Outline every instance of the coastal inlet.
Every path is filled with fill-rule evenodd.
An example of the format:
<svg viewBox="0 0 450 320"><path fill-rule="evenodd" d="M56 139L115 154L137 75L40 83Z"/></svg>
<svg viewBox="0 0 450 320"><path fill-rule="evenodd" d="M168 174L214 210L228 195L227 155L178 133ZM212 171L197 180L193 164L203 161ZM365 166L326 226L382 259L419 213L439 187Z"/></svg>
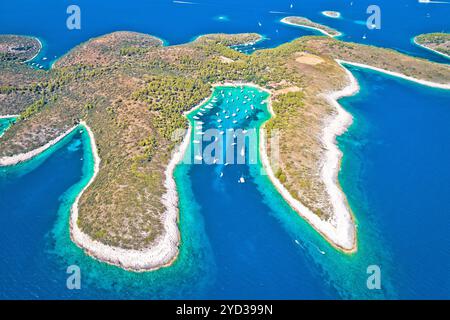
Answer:
<svg viewBox="0 0 450 320"><path fill-rule="evenodd" d="M231 164L257 164L258 156L258 131L254 124L263 119L269 117L266 107L262 108L267 102L269 95L266 91L253 87L239 85L241 86L216 86L212 97L204 104L193 110L187 115L193 127L191 141L191 147L187 150L183 163L206 164L215 164L219 166L219 177L224 176L224 168ZM238 181L245 182L244 177L239 177Z"/></svg>

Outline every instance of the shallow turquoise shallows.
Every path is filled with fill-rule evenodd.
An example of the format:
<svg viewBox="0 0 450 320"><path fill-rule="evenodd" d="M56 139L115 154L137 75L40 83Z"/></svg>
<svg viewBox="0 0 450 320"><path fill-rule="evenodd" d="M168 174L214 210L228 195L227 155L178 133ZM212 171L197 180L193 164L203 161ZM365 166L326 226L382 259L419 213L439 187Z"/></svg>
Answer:
<svg viewBox="0 0 450 320"><path fill-rule="evenodd" d="M16 118L14 117L9 117L5 118L0 118L0 136L15 122Z"/></svg>

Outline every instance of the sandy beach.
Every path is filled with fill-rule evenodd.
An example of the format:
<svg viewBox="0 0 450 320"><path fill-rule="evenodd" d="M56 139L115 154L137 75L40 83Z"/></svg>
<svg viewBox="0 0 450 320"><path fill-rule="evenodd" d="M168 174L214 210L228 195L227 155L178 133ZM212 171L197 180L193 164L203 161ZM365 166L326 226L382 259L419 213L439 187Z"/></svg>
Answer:
<svg viewBox="0 0 450 320"><path fill-rule="evenodd" d="M301 24L299 24L293 23L288 21L287 18L284 18L279 21L282 22L282 23L298 27L300 27L317 31L329 37L333 38L338 37L342 35L342 33L338 31L337 30L335 31L339 33L338 34L334 36L330 34L324 30L319 28L314 27Z"/></svg>

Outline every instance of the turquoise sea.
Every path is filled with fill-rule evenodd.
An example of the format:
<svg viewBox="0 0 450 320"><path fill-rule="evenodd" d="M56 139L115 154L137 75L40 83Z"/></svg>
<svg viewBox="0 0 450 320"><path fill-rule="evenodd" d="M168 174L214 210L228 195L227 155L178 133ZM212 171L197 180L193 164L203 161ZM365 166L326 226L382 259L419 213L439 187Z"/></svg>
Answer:
<svg viewBox="0 0 450 320"><path fill-rule="evenodd" d="M15 119L14 117L9 117L7 118L0 118L0 135L1 135L14 123Z"/></svg>
<svg viewBox="0 0 450 320"><path fill-rule="evenodd" d="M368 70L348 67L362 85L359 94L339 101L355 118L348 132L337 139L344 154L339 180L357 218L359 252L350 256L337 252L289 207L272 186L259 163L248 165L199 165L181 164L176 168L175 177L180 198L180 226L182 241L179 257L172 266L148 273L132 273L99 262L88 257L70 241L68 225L69 209L76 196L92 175L93 161L87 133L81 127L52 148L29 162L0 170L0 299L67 298L109 299L238 298L374 299L385 298L450 298L449 204L450 184L450 147L446 140L450 135L450 91L429 88ZM0 32L38 35L46 40L46 51L58 56L74 45L92 36L120 29L142 31L157 35L173 43L184 42L201 33L257 31L259 19L273 46L308 32L277 24L272 8L290 9L289 2L274 1L242 3L238 11L236 3L205 2L195 5L177 5L169 1L156 1L146 5L147 10L138 10L141 6L132 1L127 4L79 1L87 7L86 20L93 22L92 9L103 17L104 24L89 24L74 39L61 29L51 27L55 20L48 19L37 28L33 17L55 14L59 7L22 1L26 10L19 10L19 3L2 3L1 18L8 12L14 16L1 21ZM449 26L444 14L447 7L421 6L405 1L383 2L387 28L392 21L393 10L408 3L407 11L417 22L427 18L430 24L402 23L398 32L367 33L374 44L393 47L439 61L439 57L409 44L411 32L439 31ZM364 8L364 0L353 5L318 1L307 6L294 2L294 12L339 28L348 37L360 39L361 28L353 21L365 14L353 8ZM214 95L218 100L203 118L205 128L217 126L217 113L234 110L241 104L222 99L220 89L234 96L250 96L255 108L247 119L242 112L236 118L237 123L223 122L222 127L258 128L269 116L264 104L265 94L246 86L243 92L235 88L217 88ZM67 266L77 264L81 271L82 290L67 290ZM366 285L370 264L381 268L382 290L369 290ZM344 14L342 21L321 17L319 11L336 8ZM159 26L151 18L146 24L142 15L156 16L162 9L171 12ZM133 13L134 20L118 18L114 11ZM284 30L279 39L272 35L275 29ZM228 19L212 19L223 14ZM432 18L421 17L431 12ZM237 183L242 176L246 183ZM177 22L185 22L182 28Z"/></svg>

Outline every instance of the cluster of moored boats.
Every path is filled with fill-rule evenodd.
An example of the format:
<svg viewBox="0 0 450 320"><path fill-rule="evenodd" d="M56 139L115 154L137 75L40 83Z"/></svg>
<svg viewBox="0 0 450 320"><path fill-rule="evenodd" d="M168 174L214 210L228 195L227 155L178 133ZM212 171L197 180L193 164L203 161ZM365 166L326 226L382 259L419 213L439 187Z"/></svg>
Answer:
<svg viewBox="0 0 450 320"><path fill-rule="evenodd" d="M203 130L203 125L206 124L202 121L202 117L209 116L212 109L214 109L219 104L223 106L220 111L218 109L213 118L216 124L216 128L220 130L220 135L225 135L225 130L234 131L235 125L239 123L239 119L244 119L248 120L256 112L256 108L252 103L252 99L256 98L256 94L252 91L244 93L243 86L240 89L240 94L234 94L230 91L220 90L220 97L215 96L205 105L199 108L196 114L191 117L195 120L194 125L194 137L193 144L201 144L201 136L205 134ZM200 161L203 160L202 155L197 155L193 158ZM242 175L237 182L239 183L245 183L245 179ZM243 147L240 151L241 156L245 156L245 150ZM237 138L235 133L233 133L233 139ZM214 159L214 163L218 163L218 159ZM237 142L234 142L230 145L235 146ZM221 172L219 177L223 177L223 172ZM241 131L245 134L247 130ZM225 166L229 165L225 162Z"/></svg>
<svg viewBox="0 0 450 320"><path fill-rule="evenodd" d="M247 43L231 46L231 48L241 53L248 54L253 52L256 50L255 43L256 42L251 42Z"/></svg>
<svg viewBox="0 0 450 320"><path fill-rule="evenodd" d="M28 64L31 65L33 67L37 69L44 69L44 65L41 64L36 62L32 62ZM47 57L43 57L42 60L43 61L49 60L48 59ZM55 57L56 59L56 56Z"/></svg>
<svg viewBox="0 0 450 320"><path fill-rule="evenodd" d="M234 97L232 91L226 94L224 90L220 90L221 98L225 105L225 108L215 113L217 125L218 130L219 129L223 129L226 122L229 121L235 126L238 122L239 115L244 114L244 119L249 119L256 109L254 105L249 103L257 96L250 91L249 95ZM196 135L203 135L202 126L205 123L200 119L209 113L219 101L219 97L214 97L207 105L200 107L198 112L192 117L195 121ZM232 108L228 107L230 103L234 104L241 103L241 107ZM226 131L221 130L219 134L223 135ZM241 93L244 93L243 89L241 89ZM231 127L229 130L233 130Z"/></svg>

